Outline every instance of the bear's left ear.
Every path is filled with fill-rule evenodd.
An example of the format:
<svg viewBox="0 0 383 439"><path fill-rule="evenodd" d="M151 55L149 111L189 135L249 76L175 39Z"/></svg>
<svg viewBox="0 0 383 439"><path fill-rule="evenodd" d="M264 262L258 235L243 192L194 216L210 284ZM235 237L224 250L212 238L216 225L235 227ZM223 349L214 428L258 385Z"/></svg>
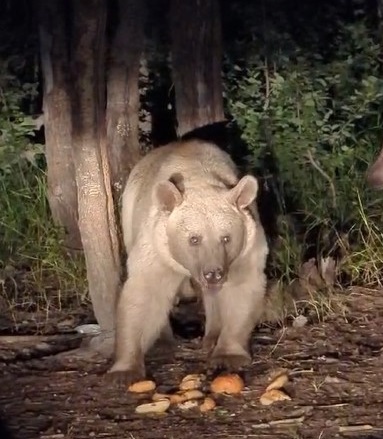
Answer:
<svg viewBox="0 0 383 439"><path fill-rule="evenodd" d="M159 204L161 209L166 210L172 212L175 207L181 204L183 198L181 193L175 185L170 181L163 181L156 184L154 188L154 197L155 201Z"/></svg>
<svg viewBox="0 0 383 439"><path fill-rule="evenodd" d="M248 207L255 199L257 195L258 191L258 183L256 178L250 175L246 175L239 181L235 187L230 190L228 196L230 202L234 204L240 209L244 209Z"/></svg>

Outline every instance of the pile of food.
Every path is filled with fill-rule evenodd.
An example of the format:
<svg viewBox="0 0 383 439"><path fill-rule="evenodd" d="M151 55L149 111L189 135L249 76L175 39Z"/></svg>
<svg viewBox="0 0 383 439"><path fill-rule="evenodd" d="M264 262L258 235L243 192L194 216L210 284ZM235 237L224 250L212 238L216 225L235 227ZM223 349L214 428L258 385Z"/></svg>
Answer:
<svg viewBox="0 0 383 439"><path fill-rule="evenodd" d="M241 393L245 386L243 379L237 374L228 374L220 375L213 379L209 386L206 382L206 375L202 374L187 374L181 381L178 386L178 390L170 393L161 393L156 390L157 386L155 382L151 380L147 380L134 383L128 387L128 392L139 394L146 393L151 394L151 401L137 406L135 410L138 414L161 413L166 412L170 407L174 407L184 411L193 408L197 408L201 413L205 413L215 409L216 403L214 395L221 394L233 395ZM284 370L273 375L270 383L267 387L265 393L261 394L260 401L262 405L269 405L276 401L288 400L292 399L281 390L288 381L288 375Z"/></svg>

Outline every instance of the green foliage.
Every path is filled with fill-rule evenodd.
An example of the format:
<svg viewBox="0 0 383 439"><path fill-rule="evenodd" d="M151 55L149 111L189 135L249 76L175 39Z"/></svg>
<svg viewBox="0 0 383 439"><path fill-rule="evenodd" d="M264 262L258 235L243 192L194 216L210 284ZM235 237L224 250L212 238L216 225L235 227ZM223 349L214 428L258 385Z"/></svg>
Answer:
<svg viewBox="0 0 383 439"><path fill-rule="evenodd" d="M227 99L228 109L242 130L242 136L251 151L249 161L252 167L265 178L266 183L274 190L278 203L279 217L279 238L273 261L274 272L289 280L297 275L303 260L313 256L341 255L342 273L348 274L348 281L362 283L378 283L383 265L383 252L382 239L378 231L381 226L382 196L366 188L365 171L379 149L382 124L381 116L383 107L383 83L379 59L381 50L364 19L350 24L340 23L336 36L324 50L313 53L303 48L287 34L268 33L268 45L274 48L271 55L256 52L261 43L256 39L247 46L245 62L227 68Z"/></svg>
<svg viewBox="0 0 383 439"><path fill-rule="evenodd" d="M22 110L23 105L37 97L37 83L22 83L15 73L11 70L12 59L5 60L0 60L0 150L0 171L3 176L12 172L15 165L19 165L24 166L28 161L34 164L34 155L42 152L42 145L36 142L31 143L34 137L36 125L32 117Z"/></svg>

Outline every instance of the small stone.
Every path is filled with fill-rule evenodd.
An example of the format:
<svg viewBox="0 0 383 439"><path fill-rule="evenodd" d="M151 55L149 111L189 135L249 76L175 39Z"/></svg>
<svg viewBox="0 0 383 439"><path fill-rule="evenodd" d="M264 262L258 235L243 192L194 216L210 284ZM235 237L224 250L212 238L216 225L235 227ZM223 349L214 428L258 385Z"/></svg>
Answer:
<svg viewBox="0 0 383 439"><path fill-rule="evenodd" d="M298 315L294 320L292 324L293 327L298 328L303 327L307 324L308 320L305 316L301 315Z"/></svg>

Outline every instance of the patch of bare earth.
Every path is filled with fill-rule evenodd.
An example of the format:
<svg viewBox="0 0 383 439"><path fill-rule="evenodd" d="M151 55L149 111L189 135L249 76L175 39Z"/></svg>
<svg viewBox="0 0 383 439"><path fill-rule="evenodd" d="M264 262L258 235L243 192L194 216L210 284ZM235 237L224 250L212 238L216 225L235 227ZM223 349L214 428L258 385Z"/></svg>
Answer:
<svg viewBox="0 0 383 439"><path fill-rule="evenodd" d="M278 439L383 438L383 388L381 384L383 373L383 292L356 291L349 296L346 316L332 316L324 322L298 328L290 327L274 329L263 328L254 335L254 360L252 366L244 375L246 388L240 395L216 397L217 406L214 411L201 415L196 408L185 411L173 408L163 415L140 415L133 412L137 404L150 400L148 396L130 394L107 383L103 377L107 364L100 359L89 362L70 355L56 354L61 350L78 346L78 338L68 335L63 339L47 338L38 342L25 338L13 343L0 342L0 404L1 416L15 439L108 438L153 439L157 438L184 439L197 437ZM181 340L173 356L156 349L148 357L149 370L158 384L176 386L187 373L204 372L204 359L199 347L199 340ZM267 386L269 373L276 368L286 368L292 375L286 389L292 400L276 402L269 406L262 406L258 400ZM5 433L0 433L0 437L6 439Z"/></svg>

